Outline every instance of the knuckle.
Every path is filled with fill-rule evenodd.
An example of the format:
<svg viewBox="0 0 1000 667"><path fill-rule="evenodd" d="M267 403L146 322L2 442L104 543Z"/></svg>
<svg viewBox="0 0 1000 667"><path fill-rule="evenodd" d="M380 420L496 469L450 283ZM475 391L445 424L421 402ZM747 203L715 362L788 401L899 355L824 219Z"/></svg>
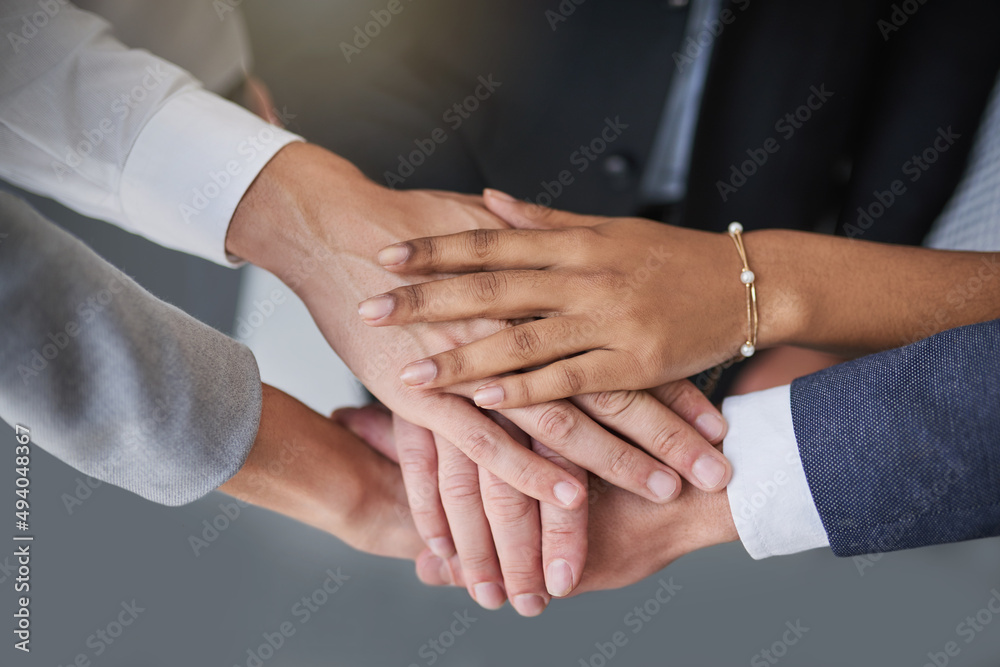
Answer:
<svg viewBox="0 0 1000 667"><path fill-rule="evenodd" d="M497 301L503 297L506 291L507 286L507 282L503 275L495 272L486 272L480 273L472 274L471 278L474 295L481 300L487 303L492 303Z"/></svg>
<svg viewBox="0 0 1000 667"><path fill-rule="evenodd" d="M452 377L462 377L465 371L467 364L465 353L458 348L441 354L435 358L439 368L445 370Z"/></svg>
<svg viewBox="0 0 1000 667"><path fill-rule="evenodd" d="M637 392L616 390L617 391L605 391L594 394L592 400L593 408L598 416L606 418L620 417L630 409L638 396Z"/></svg>
<svg viewBox="0 0 1000 667"><path fill-rule="evenodd" d="M467 434L463 440L464 448L464 452L469 459L489 469L489 464L496 457L498 445L494 437L485 431L478 429Z"/></svg>
<svg viewBox="0 0 1000 667"><path fill-rule="evenodd" d="M571 395L579 394L585 385L586 375L583 370L573 364L563 364L560 371L560 387L564 389Z"/></svg>
<svg viewBox="0 0 1000 667"><path fill-rule="evenodd" d="M424 456L408 457L400 457L399 464L404 477L421 478L431 475L435 472L435 468L430 459Z"/></svg>
<svg viewBox="0 0 1000 667"><path fill-rule="evenodd" d="M530 324L526 324L512 328L509 335L511 352L517 358L523 361L534 357L540 349L542 342L540 336Z"/></svg>
<svg viewBox="0 0 1000 667"><path fill-rule="evenodd" d="M630 446L624 445L621 448L611 450L607 463L607 469L610 475L616 478L629 478L634 474L637 468L637 459L636 452Z"/></svg>
<svg viewBox="0 0 1000 667"><path fill-rule="evenodd" d="M431 238L425 238L412 241L414 259L421 259L423 263L433 265L438 261L439 253L436 241Z"/></svg>
<svg viewBox="0 0 1000 667"><path fill-rule="evenodd" d="M483 229L478 229L470 232L469 237L470 250L473 256L480 260L488 259L495 251L499 241L498 237L493 230Z"/></svg>
<svg viewBox="0 0 1000 667"><path fill-rule="evenodd" d="M410 311L416 315L424 311L426 304L426 297L422 285L411 285L400 288L398 292L402 298L402 300Z"/></svg>
<svg viewBox="0 0 1000 667"><path fill-rule="evenodd" d="M489 572L492 574L496 567L494 557L492 553L478 549L475 549L469 552L460 555L463 570L475 572Z"/></svg>
<svg viewBox="0 0 1000 667"><path fill-rule="evenodd" d="M685 430L683 426L679 424L670 424L657 431L652 440L652 451L656 452L658 457L662 460L675 459L688 447L684 437Z"/></svg>
<svg viewBox="0 0 1000 667"><path fill-rule="evenodd" d="M535 503L522 494L510 493L501 493L491 497L485 503L487 511L491 518L491 523L497 522L501 526L506 527L519 524L531 518Z"/></svg>
<svg viewBox="0 0 1000 667"><path fill-rule="evenodd" d="M556 403L544 409L539 417L538 424L543 443L550 446L554 443L565 443L577 427L577 418L575 413L566 403Z"/></svg>
<svg viewBox="0 0 1000 667"><path fill-rule="evenodd" d="M442 477L439 484L440 493L443 500L452 501L459 503L463 503L477 499L480 495L480 488L476 474L457 473Z"/></svg>

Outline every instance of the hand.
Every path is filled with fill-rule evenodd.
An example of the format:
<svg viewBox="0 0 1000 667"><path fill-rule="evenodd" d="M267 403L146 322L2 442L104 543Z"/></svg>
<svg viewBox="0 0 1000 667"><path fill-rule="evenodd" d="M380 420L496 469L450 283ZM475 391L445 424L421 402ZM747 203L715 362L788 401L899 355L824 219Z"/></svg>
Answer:
<svg viewBox="0 0 1000 667"><path fill-rule="evenodd" d="M525 449L463 397L431 391L409 391L398 379L398 370L406 359L440 352L503 328L504 322L481 321L460 325L439 325L379 332L363 327L356 314L358 303L365 295L406 282L381 270L373 260L378 247L426 232L437 233L504 225L472 197L426 192L397 192L379 186L363 177L352 165L319 147L298 143L280 149L244 195L229 227L226 250L276 274L302 298L326 339L357 376L387 406L409 422L432 429L469 456L520 491L545 502L571 508L579 506L586 492L580 482L561 468Z"/></svg>
<svg viewBox="0 0 1000 667"><path fill-rule="evenodd" d="M264 385L262 414L256 440L244 465L219 490L248 502L288 516L335 535L354 548L379 555L413 559L424 547L412 521L397 511L406 501L398 466L339 424L320 415L278 389ZM373 446L386 448L392 444L374 441Z"/></svg>
<svg viewBox="0 0 1000 667"><path fill-rule="evenodd" d="M581 583L574 593L618 588L632 584L662 569L680 557L703 548L739 539L725 494L708 494L688 485L676 501L667 505L655 504L596 479L591 492L592 497L588 532L589 554ZM417 574L423 582L430 585L447 585L453 582L447 577L442 577L439 559L429 551L423 551L417 559Z"/></svg>
<svg viewBox="0 0 1000 667"><path fill-rule="evenodd" d="M747 334L745 291L739 280L739 256L727 235L688 230L646 220L597 218L544 209L487 190L486 206L516 227L546 229L484 230L415 240L383 249L379 261L395 274L430 274L487 271L399 288L369 300L362 309L382 316L365 319L371 326L464 320L471 317L544 318L511 327L479 341L414 362L402 370L401 381L422 388L445 387L542 365L539 369L487 382L474 392L477 405L492 409L517 407L576 395L618 389L642 389L691 375L735 356Z"/></svg>
<svg viewBox="0 0 1000 667"><path fill-rule="evenodd" d="M229 230L226 250L275 273L303 299L328 341L370 390L404 419L420 427L432 427L438 436L424 439L436 448L430 463L404 458L403 468L408 490L427 488L427 470L438 487L438 456L453 456L455 446L524 493L571 512L583 507L587 489L573 473L525 448L463 397L437 392L414 392L398 381L398 368L416 354L441 351L499 330L507 323L482 321L466 325L440 325L377 333L363 326L355 311L362 296L403 282L385 273L374 261L375 250L387 243L414 236L417 229L435 232L503 225L475 197L429 192L394 192L371 183L346 162L315 146L293 144L279 151L242 198ZM467 587L483 606L497 606L504 602L503 572L522 572L522 581L510 593L546 595L540 563L526 563L524 555L500 564L496 560L517 553L523 534L513 530L484 530L484 513L499 514L491 508L507 500L501 486L492 484L482 507L469 512L447 514L444 506L457 507L469 491L468 475L452 478L460 457L453 466L444 466L439 493L429 494L426 507L413 517L422 537L444 558L452 559L456 552L465 570ZM573 446L598 458L608 441L625 446L568 403L538 406L509 417L542 442L558 442L559 448ZM585 556L585 534L579 529L565 541L579 563L575 568L577 583ZM672 475L664 466L655 463L630 467L631 474L644 480L655 470ZM630 446L624 464L644 454ZM585 447L571 439L592 434ZM544 517L551 510L535 508ZM656 497L643 483L639 488ZM530 511L521 520L531 522Z"/></svg>

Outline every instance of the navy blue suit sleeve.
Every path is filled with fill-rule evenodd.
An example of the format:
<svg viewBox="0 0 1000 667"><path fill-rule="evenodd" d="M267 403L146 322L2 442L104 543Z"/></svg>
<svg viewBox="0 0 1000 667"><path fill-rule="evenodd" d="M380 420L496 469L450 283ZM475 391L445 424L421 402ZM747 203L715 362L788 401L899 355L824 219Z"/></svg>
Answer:
<svg viewBox="0 0 1000 667"><path fill-rule="evenodd" d="M914 344L848 362L796 380L790 388L794 430L809 487L835 555L842 556L882 552L1000 535L1000 319L946 331Z"/></svg>

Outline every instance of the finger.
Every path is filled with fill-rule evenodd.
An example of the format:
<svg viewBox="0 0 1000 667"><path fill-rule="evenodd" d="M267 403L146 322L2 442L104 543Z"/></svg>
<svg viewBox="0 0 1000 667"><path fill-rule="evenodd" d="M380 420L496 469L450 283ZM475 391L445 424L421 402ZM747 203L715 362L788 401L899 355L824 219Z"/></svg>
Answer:
<svg viewBox="0 0 1000 667"><path fill-rule="evenodd" d="M333 412L331 419L349 430L374 449L391 460L398 463L398 456L393 431L393 427L391 414L384 411L380 404L373 404L358 408L342 408Z"/></svg>
<svg viewBox="0 0 1000 667"><path fill-rule="evenodd" d="M523 616L531 617L539 615L546 607L550 599L545 587L541 555L541 535L539 502L517 491L487 470L480 468L480 484L484 507L489 522L504 578L504 587L507 595L516 611ZM531 446L530 438L507 418L495 412L490 415L513 439L526 448Z"/></svg>
<svg viewBox="0 0 1000 667"><path fill-rule="evenodd" d="M687 380L681 380L656 387L648 391L662 403L672 410L685 421L695 427L697 431L711 443L716 444L722 442L728 430L728 425L722 414L702 392L691 382Z"/></svg>
<svg viewBox="0 0 1000 667"><path fill-rule="evenodd" d="M417 556L415 563L415 567L417 575L421 582L430 586L445 586L454 585L450 570L446 561L441 559L429 550L425 550Z"/></svg>
<svg viewBox="0 0 1000 667"><path fill-rule="evenodd" d="M385 247L377 255L378 262L389 271L404 273L462 273L509 269L541 269L556 263L566 257L565 233L550 230L536 231L501 229L478 229L445 235L419 238Z"/></svg>
<svg viewBox="0 0 1000 667"><path fill-rule="evenodd" d="M613 435L568 401L557 401L513 410L504 410L503 414L533 438L585 469L615 485L658 503L669 502L680 492L680 479L676 473L638 448ZM550 465L556 465L551 461L545 460Z"/></svg>
<svg viewBox="0 0 1000 667"><path fill-rule="evenodd" d="M359 305L359 313L365 323L374 326L398 325L419 322L442 322L476 318L511 319L538 316L558 311L565 307L565 290L559 289L559 276L547 271L499 271L476 273L400 287L389 292L363 301Z"/></svg>
<svg viewBox="0 0 1000 667"><path fill-rule="evenodd" d="M432 432L394 415L392 421L409 508L418 533L435 555L442 559L450 559L456 552L438 488L438 471L437 454Z"/></svg>
<svg viewBox="0 0 1000 667"><path fill-rule="evenodd" d="M509 195L500 191L491 189L485 189L483 195L486 208L513 227L520 229L548 229L578 226L595 226L608 220L597 216L588 216L575 214L545 207L529 202L520 201Z"/></svg>
<svg viewBox="0 0 1000 667"><path fill-rule="evenodd" d="M588 520L589 502L574 510L566 510L546 504L539 505L542 531L542 556L547 591L554 597L563 597L571 593L579 584L586 561L588 545ZM583 483L587 484L587 472L554 451L534 439L531 446L536 452L572 473Z"/></svg>
<svg viewBox="0 0 1000 667"><path fill-rule="evenodd" d="M492 376L549 363L592 347L598 332L582 331L575 326L576 317L555 317L524 323L508 328L476 341L407 365L401 371L400 379L404 384L426 388L445 387L469 381L481 381ZM544 401L530 394L517 404L504 399L499 403L491 403L492 394L477 394L473 399L482 407L518 407ZM495 381L487 386L501 386L514 383ZM571 392L557 398L573 395Z"/></svg>
<svg viewBox="0 0 1000 667"><path fill-rule="evenodd" d="M546 591L541 558L541 529L538 502L519 492L485 469L480 468L480 483L484 508L489 521L495 547L501 565L506 593L516 611L522 616L533 617L543 612L550 599Z"/></svg>
<svg viewBox="0 0 1000 667"><path fill-rule="evenodd" d="M450 525L467 590L476 602L487 609L496 609L503 605L507 597L502 584L503 578L481 495L478 466L449 442L436 435L435 440L439 465L438 470L441 499Z"/></svg>
<svg viewBox="0 0 1000 667"><path fill-rule="evenodd" d="M592 350L585 354L553 362L538 369L493 380L474 391L473 399L478 406L490 409L516 408L591 393L616 389L630 389L642 387L647 384L646 369L634 369L621 363L616 364L612 361L621 357L621 353L605 350ZM558 349L592 347L592 343L579 344L579 340L569 335L563 337L562 341L547 344L560 345ZM465 363L466 349L477 345L473 343L458 349L458 364ZM519 326L535 326L549 320L543 320ZM518 328L514 328L490 336L496 337ZM539 365L545 362L539 361L522 366ZM473 365L480 360L477 356L469 365ZM555 326L561 318L554 318ZM492 375L501 373L495 370Z"/></svg>
<svg viewBox="0 0 1000 667"><path fill-rule="evenodd" d="M446 422L438 432L477 464L489 470L516 489L535 499L567 508L577 507L585 501L585 490L577 479L562 469L515 442L500 426L484 415L473 405L461 400L455 402Z"/></svg>
<svg viewBox="0 0 1000 667"><path fill-rule="evenodd" d="M573 399L586 413L606 426L627 437L701 489L709 492L723 489L731 475L731 469L726 458L690 425L647 391L614 391L581 396Z"/></svg>

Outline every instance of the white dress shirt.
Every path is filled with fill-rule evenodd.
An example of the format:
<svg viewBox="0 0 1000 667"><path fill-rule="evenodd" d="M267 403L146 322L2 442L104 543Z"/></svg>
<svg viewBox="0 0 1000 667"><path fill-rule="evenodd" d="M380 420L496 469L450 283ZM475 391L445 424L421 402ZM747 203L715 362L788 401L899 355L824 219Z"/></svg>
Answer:
<svg viewBox="0 0 1000 667"><path fill-rule="evenodd" d="M192 74L144 50L130 49L115 38L107 20L61 0L5 0L0 7L0 107L0 177L28 190L53 198L84 214L106 220L161 244L229 266L234 263L224 250L225 234L236 206L258 173L279 149L300 137L270 125L242 108L207 90ZM192 32L175 35L172 41L200 56L202 63L194 62L218 86L234 85L247 60L230 52L246 45L232 30L241 26L234 17L216 16L214 10ZM149 14L174 16L162 7L173 3L103 1L95 4L110 12L115 7L118 21L133 15L162 35L172 25L154 22ZM132 39L142 39L141 31L132 30Z"/></svg>
<svg viewBox="0 0 1000 667"><path fill-rule="evenodd" d="M790 402L790 386L785 386L726 399L722 411L729 422L729 432L725 440L724 451L733 464L733 478L727 489L732 515L743 545L754 559L797 552L830 545L810 493L799 455L793 425ZM965 173L955 192L925 240L925 245L939 249L989 251L1000 250L1000 84L998 80L985 111Z"/></svg>

